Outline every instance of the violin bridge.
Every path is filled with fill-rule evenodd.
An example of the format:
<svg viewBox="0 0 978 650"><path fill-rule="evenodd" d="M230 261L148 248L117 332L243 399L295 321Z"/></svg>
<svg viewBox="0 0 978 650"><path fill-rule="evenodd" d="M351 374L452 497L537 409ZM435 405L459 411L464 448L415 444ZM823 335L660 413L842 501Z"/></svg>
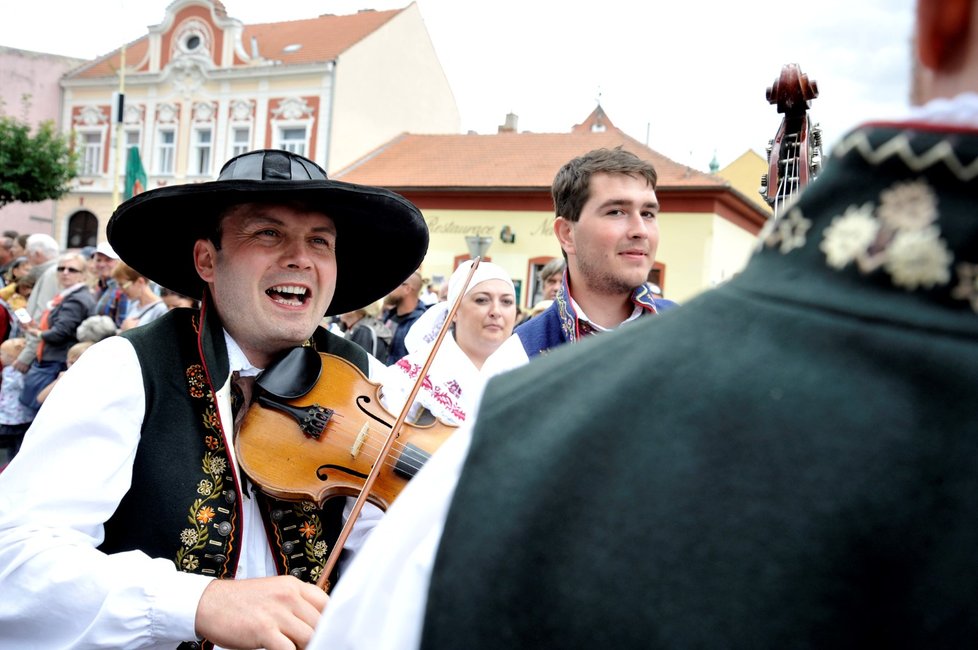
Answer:
<svg viewBox="0 0 978 650"><path fill-rule="evenodd" d="M366 440L369 430L369 423L364 423L355 440L351 448L351 457L356 458Z"/></svg>

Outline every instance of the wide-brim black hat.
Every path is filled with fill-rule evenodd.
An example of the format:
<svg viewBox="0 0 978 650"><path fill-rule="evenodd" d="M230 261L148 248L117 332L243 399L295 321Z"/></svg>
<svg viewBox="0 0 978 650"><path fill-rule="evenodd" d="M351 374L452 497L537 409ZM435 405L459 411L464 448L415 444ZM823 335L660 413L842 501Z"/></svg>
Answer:
<svg viewBox="0 0 978 650"><path fill-rule="evenodd" d="M107 237L119 257L138 272L165 288L200 299L206 286L195 270L193 251L196 240L212 236L217 217L230 206L253 202L300 202L329 216L337 228L337 277L335 293L325 315L345 313L364 306L387 295L420 266L428 249L429 233L419 209L403 197L386 189L329 180L324 170L311 160L286 151L259 149L228 160L216 181L159 188L141 193L119 205L107 224Z"/></svg>

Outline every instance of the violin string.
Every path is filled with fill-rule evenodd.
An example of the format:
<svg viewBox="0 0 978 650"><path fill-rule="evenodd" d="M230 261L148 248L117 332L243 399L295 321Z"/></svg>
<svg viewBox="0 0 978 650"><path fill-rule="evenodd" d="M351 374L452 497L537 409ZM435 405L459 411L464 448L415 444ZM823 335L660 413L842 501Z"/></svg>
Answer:
<svg viewBox="0 0 978 650"><path fill-rule="evenodd" d="M785 145L785 156L783 172L783 176L780 180L779 185L779 190L776 197L774 209L774 219L777 220L781 214L782 208L798 190L800 180L797 175L798 167L798 152L799 144L797 136L792 136Z"/></svg>
<svg viewBox="0 0 978 650"><path fill-rule="evenodd" d="M412 462L415 456L405 453L408 449L410 443L394 442L391 448L391 452L384 461L385 466L395 467L399 464L405 468L417 471L423 466L423 462L419 463ZM372 452L374 459L383 447L383 443L374 442L380 437L385 442L389 432L368 422L365 441L360 448L360 452ZM345 435L350 437L351 447L360 434L362 426L352 426L341 422L331 429L338 439ZM334 414L334 417L340 418L344 417ZM395 458L395 452L400 455Z"/></svg>

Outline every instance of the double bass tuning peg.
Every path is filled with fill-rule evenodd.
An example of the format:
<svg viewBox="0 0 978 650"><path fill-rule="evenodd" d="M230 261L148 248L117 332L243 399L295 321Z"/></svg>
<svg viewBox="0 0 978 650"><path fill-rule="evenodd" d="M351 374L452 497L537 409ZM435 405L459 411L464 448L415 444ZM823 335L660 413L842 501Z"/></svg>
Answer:
<svg viewBox="0 0 978 650"><path fill-rule="evenodd" d="M817 124L813 126L811 132L811 136L813 147L820 148L822 144L822 131L819 125Z"/></svg>

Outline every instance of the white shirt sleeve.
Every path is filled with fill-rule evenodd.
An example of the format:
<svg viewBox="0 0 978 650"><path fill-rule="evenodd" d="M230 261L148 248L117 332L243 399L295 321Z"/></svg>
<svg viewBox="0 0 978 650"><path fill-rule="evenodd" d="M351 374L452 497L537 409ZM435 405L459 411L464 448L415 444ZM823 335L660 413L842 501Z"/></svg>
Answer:
<svg viewBox="0 0 978 650"><path fill-rule="evenodd" d="M470 425L464 425L446 441L407 485L375 528L331 595L330 601L308 650L413 650L419 646L429 582L446 515L470 442Z"/></svg>
<svg viewBox="0 0 978 650"><path fill-rule="evenodd" d="M0 477L0 648L135 647L173 647L177 642L195 638L194 620L200 595L212 578L178 572L171 560L151 558L140 552L105 554L96 548L104 539L103 522L110 518L129 487L145 407L142 375L134 349L126 339L114 336L88 349L56 385L26 436L22 449Z"/></svg>

